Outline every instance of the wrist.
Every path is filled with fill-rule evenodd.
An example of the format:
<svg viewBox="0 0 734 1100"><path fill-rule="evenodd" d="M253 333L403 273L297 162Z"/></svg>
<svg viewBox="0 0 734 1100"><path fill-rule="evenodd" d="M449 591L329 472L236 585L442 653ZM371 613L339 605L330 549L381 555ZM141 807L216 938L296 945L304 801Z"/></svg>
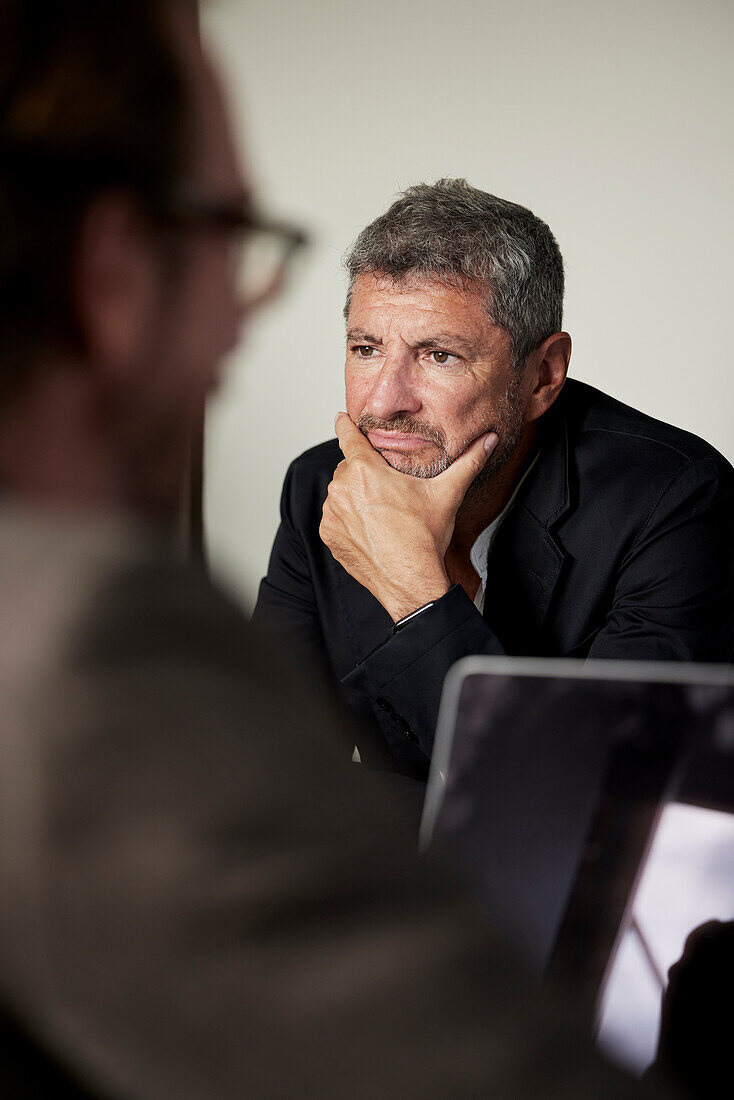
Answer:
<svg viewBox="0 0 734 1100"><path fill-rule="evenodd" d="M383 605L390 615L394 623L400 622L415 612L440 599L451 588L447 577L434 583L423 586L419 589L412 589L410 593L397 593L383 601Z"/></svg>

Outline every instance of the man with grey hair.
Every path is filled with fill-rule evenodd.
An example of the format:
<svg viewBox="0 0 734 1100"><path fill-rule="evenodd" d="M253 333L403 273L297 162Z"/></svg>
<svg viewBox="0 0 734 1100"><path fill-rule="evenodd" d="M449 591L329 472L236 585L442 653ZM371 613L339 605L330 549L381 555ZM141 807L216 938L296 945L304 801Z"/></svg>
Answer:
<svg viewBox="0 0 734 1100"><path fill-rule="evenodd" d="M734 478L728 462L703 440L653 419L577 381L566 381L572 338L562 330L563 261L549 227L527 209L474 188L462 179L413 186L361 233L348 256L346 413L336 416L337 439L305 452L286 474L281 522L255 616L270 623L321 667L362 723L360 760L422 779L427 773L442 682L452 663L469 654L729 661L733 647Z"/></svg>

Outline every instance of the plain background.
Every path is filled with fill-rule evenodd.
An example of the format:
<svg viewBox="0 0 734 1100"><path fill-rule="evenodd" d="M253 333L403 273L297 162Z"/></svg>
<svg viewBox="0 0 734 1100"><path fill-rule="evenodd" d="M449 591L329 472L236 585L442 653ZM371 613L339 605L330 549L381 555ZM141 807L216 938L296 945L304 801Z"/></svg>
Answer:
<svg viewBox="0 0 734 1100"><path fill-rule="evenodd" d="M252 601L277 527L280 489L289 462L303 450L333 435L333 415L343 407L343 254L360 229L386 208L398 191L418 181L453 175L529 207L552 227L564 255L567 279L565 326L575 340L570 373L645 411L703 436L734 460L732 333L734 290L732 188L734 153L733 82L734 8L728 0L568 0L471 3L467 0L379 0L358 4L343 0L217 0L203 7L204 38L223 71L242 148L263 206L308 228L314 243L283 298L252 325L206 418L205 519L211 567L246 604Z"/></svg>

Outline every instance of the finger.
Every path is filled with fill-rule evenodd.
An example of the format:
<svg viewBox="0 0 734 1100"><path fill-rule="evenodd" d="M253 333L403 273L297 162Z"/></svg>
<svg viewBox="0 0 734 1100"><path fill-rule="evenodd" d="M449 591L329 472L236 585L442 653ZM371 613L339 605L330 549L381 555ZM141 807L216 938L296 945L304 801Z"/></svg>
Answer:
<svg viewBox="0 0 734 1100"><path fill-rule="evenodd" d="M454 461L448 469L438 476L436 480L463 497L466 491L476 476L481 472L487 460L498 444L499 438L495 432L490 432L479 437L469 444L462 454Z"/></svg>
<svg viewBox="0 0 734 1100"><path fill-rule="evenodd" d="M340 447L346 459L352 459L359 456L366 457L375 457L377 453L372 446L369 441L357 427L346 413L340 411L336 416L334 424Z"/></svg>

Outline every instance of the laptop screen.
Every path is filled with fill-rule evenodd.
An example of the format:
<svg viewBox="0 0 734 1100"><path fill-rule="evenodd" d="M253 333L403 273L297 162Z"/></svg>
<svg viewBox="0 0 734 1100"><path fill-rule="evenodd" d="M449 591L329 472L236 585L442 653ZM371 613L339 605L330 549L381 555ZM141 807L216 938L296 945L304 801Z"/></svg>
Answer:
<svg viewBox="0 0 734 1100"><path fill-rule="evenodd" d="M554 974L572 986L593 1019L604 1051L631 1070L641 1072L654 1058L658 1037L661 1000L670 966L680 958L689 932L711 920L734 920L734 675L728 669L673 665L469 658L451 671L443 697L422 831L424 842L441 843L537 975Z"/></svg>

